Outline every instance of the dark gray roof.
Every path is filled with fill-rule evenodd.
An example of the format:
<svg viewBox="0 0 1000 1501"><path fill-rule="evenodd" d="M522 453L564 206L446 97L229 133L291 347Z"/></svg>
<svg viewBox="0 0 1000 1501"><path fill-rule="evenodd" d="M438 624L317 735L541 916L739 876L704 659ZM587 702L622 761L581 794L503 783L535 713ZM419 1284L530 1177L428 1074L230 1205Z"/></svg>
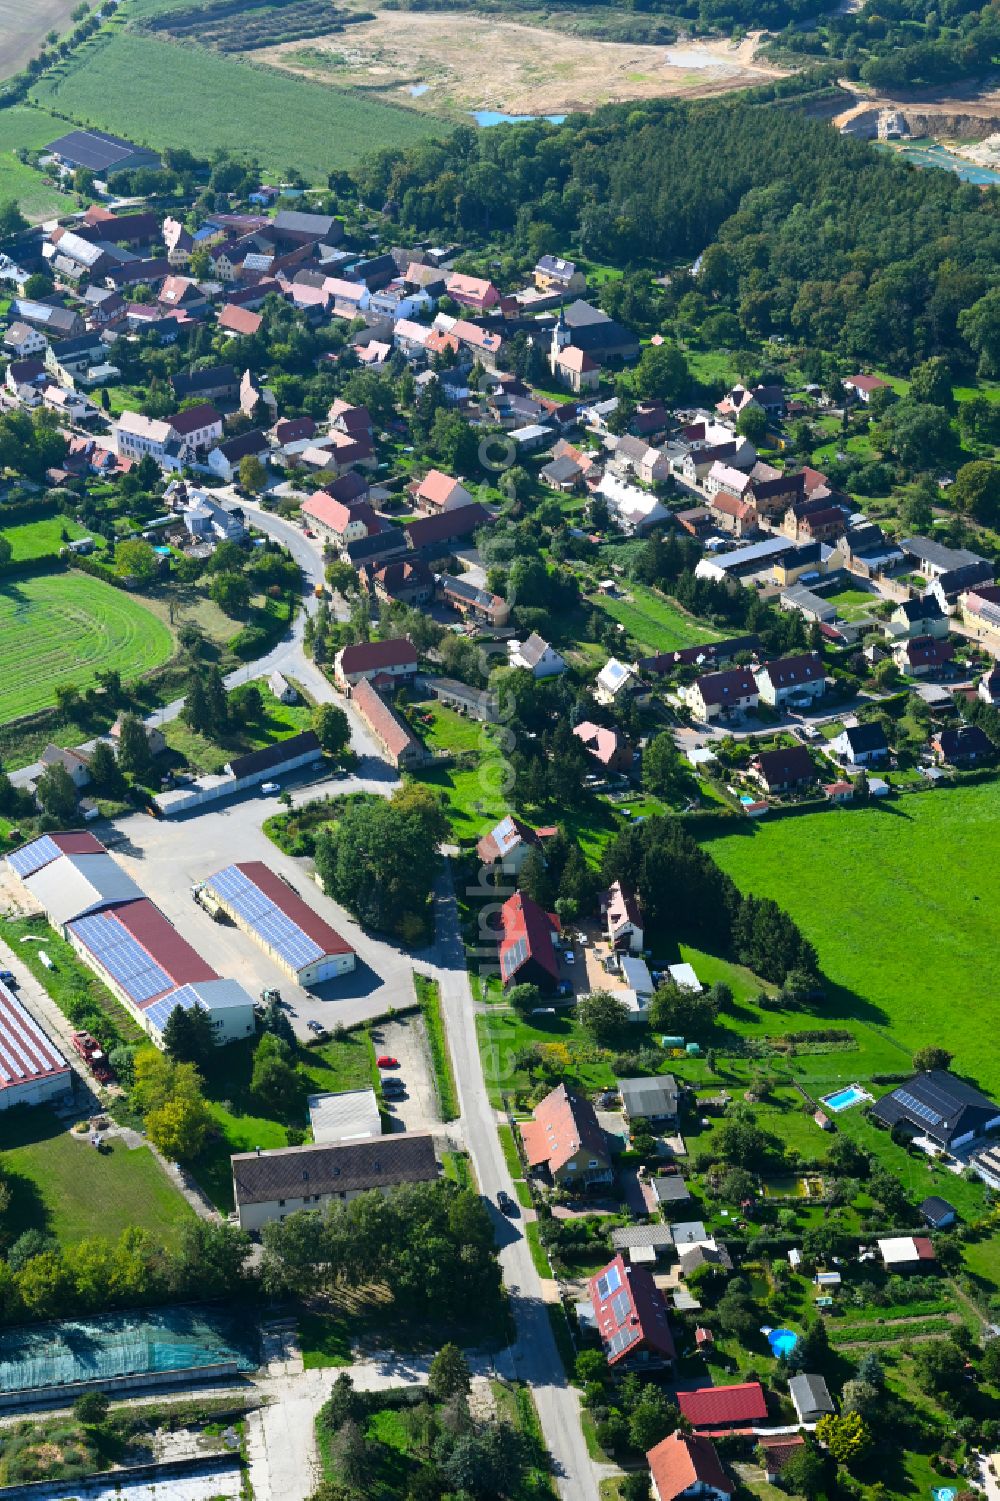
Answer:
<svg viewBox="0 0 1000 1501"><path fill-rule="evenodd" d="M278 213L273 221L274 231L300 235L315 235L316 239L324 239L331 233L335 221L333 216L313 214L299 211L283 211Z"/></svg>
<svg viewBox="0 0 1000 1501"><path fill-rule="evenodd" d="M678 1088L676 1080L672 1075L666 1074L652 1077L625 1078L617 1081L617 1088L630 1117L676 1115L678 1103Z"/></svg>
<svg viewBox="0 0 1000 1501"><path fill-rule="evenodd" d="M681 1268L685 1274L707 1265L719 1267L724 1270L732 1270L732 1259L725 1247L694 1244L679 1248L678 1257Z"/></svg>
<svg viewBox="0 0 1000 1501"><path fill-rule="evenodd" d="M948 1201L939 1196L931 1195L918 1205L920 1214L933 1225L950 1216L955 1217L957 1212L954 1206Z"/></svg>
<svg viewBox="0 0 1000 1501"><path fill-rule="evenodd" d="M920 598L902 601L897 607L898 611L902 612L908 622L912 623L925 620L943 618L943 613L936 597L932 595L926 595Z"/></svg>
<svg viewBox="0 0 1000 1501"><path fill-rule="evenodd" d="M58 156L67 163L100 173L132 169L138 166L160 166L159 158L153 153L124 139L96 130L78 129L70 132L48 145L45 150Z"/></svg>
<svg viewBox="0 0 1000 1501"><path fill-rule="evenodd" d="M623 1250L633 1247L641 1247L666 1248L673 1245L673 1235L670 1227L662 1224L635 1224L613 1229L611 1233L611 1248L616 1251Z"/></svg>
<svg viewBox="0 0 1000 1501"><path fill-rule="evenodd" d="M405 1183L434 1181L438 1174L432 1136L401 1133L359 1142L301 1146L256 1153L235 1154L231 1159L237 1205L265 1203L324 1194L354 1192L390 1187Z"/></svg>
<svg viewBox="0 0 1000 1501"><path fill-rule="evenodd" d="M663 1174L656 1177L652 1182L652 1188L654 1195L659 1203L682 1203L690 1199L690 1193L683 1177L678 1174Z"/></svg>
<svg viewBox="0 0 1000 1501"><path fill-rule="evenodd" d="M175 374L171 380L175 395L180 400L205 391L228 387L239 388L239 377L231 365L226 364L204 369Z"/></svg>
<svg viewBox="0 0 1000 1501"><path fill-rule="evenodd" d="M554 483L560 483L582 477L580 468L576 461L568 455L564 455L553 460L542 469L541 474L547 480Z"/></svg>
<svg viewBox="0 0 1000 1501"><path fill-rule="evenodd" d="M880 1098L872 1108L871 1114L889 1128L900 1122L909 1124L943 1146L968 1133L982 1131L988 1123L1000 1117L1000 1108L978 1089L945 1070L935 1069L920 1075Z"/></svg>
<svg viewBox="0 0 1000 1501"><path fill-rule="evenodd" d="M870 753L889 749L882 726L877 721L844 728L843 732L853 753L861 752Z"/></svg>
<svg viewBox="0 0 1000 1501"><path fill-rule="evenodd" d="M917 536L901 540L899 545L903 552L918 561L945 570L953 570L972 563L979 563L983 561L980 556L967 549L952 549L935 540Z"/></svg>
<svg viewBox="0 0 1000 1501"><path fill-rule="evenodd" d="M834 1404L824 1378L819 1375L801 1373L789 1379L789 1390L798 1408L803 1412L813 1412L830 1413L834 1412Z"/></svg>
<svg viewBox="0 0 1000 1501"><path fill-rule="evenodd" d="M248 776L260 771L276 769L287 763L311 752L315 752L318 758L322 753L318 739L314 731L308 730L257 751L233 760L229 763L233 776L238 779Z"/></svg>

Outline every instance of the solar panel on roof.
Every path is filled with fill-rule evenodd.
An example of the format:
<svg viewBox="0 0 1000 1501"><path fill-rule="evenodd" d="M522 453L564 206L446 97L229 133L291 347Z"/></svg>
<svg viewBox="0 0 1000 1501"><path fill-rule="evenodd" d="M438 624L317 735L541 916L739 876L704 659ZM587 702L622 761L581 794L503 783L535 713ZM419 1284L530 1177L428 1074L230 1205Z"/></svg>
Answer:
<svg viewBox="0 0 1000 1501"><path fill-rule="evenodd" d="M19 877L23 879L33 874L47 864L58 858L61 852L49 836L45 835L9 855L8 860L11 867Z"/></svg>
<svg viewBox="0 0 1000 1501"><path fill-rule="evenodd" d="M611 1306L616 1324L620 1326L626 1322L631 1314L631 1302L627 1292L623 1290L614 1295Z"/></svg>
<svg viewBox="0 0 1000 1501"><path fill-rule="evenodd" d="M70 924L72 931L76 933L102 966L122 987L131 999L139 1006L173 987L171 977L150 956L130 933L112 918L101 913L83 917Z"/></svg>
<svg viewBox="0 0 1000 1501"><path fill-rule="evenodd" d="M310 937L237 867L231 865L210 880L210 888L239 915L252 926L263 941L297 970L323 956L323 949Z"/></svg>
<svg viewBox="0 0 1000 1501"><path fill-rule="evenodd" d="M146 1008L144 1013L158 1031L163 1031L173 1010L179 1005L184 1009L191 1009L200 1004L190 986L185 986L173 991Z"/></svg>
<svg viewBox="0 0 1000 1501"><path fill-rule="evenodd" d="M900 1089L895 1092L895 1099L918 1118L934 1126L942 1124L943 1117L929 1106L920 1101L908 1091L904 1089Z"/></svg>
<svg viewBox="0 0 1000 1501"><path fill-rule="evenodd" d="M597 1291L600 1301L604 1302L621 1287L621 1276L617 1266L612 1266L597 1280Z"/></svg>
<svg viewBox="0 0 1000 1501"><path fill-rule="evenodd" d="M620 1354L640 1339L640 1331L633 1327L626 1327L618 1330L607 1342L609 1351L612 1356Z"/></svg>
<svg viewBox="0 0 1000 1501"><path fill-rule="evenodd" d="M527 941L523 938L517 938L501 957L501 966L502 976L505 980L518 969L527 959Z"/></svg>

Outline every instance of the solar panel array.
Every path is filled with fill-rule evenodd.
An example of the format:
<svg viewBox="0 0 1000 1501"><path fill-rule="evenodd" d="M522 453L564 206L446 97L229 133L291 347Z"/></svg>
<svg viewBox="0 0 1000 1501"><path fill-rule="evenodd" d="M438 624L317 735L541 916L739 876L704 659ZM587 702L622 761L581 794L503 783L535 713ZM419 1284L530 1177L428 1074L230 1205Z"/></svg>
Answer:
<svg viewBox="0 0 1000 1501"><path fill-rule="evenodd" d="M25 879L60 856L61 852L58 847L47 834L20 849L10 854L8 860L11 867L20 878Z"/></svg>
<svg viewBox="0 0 1000 1501"><path fill-rule="evenodd" d="M502 977L505 981L512 974L525 962L528 956L527 939L518 937L500 957Z"/></svg>
<svg viewBox="0 0 1000 1501"><path fill-rule="evenodd" d="M132 1001L140 1005L173 988L174 982L127 930L111 917L100 913L78 919L70 925L101 965L119 984Z"/></svg>
<svg viewBox="0 0 1000 1501"><path fill-rule="evenodd" d="M295 969L299 969L323 956L324 950L310 937L236 866L230 866L212 878L208 884L211 890L251 926L264 943Z"/></svg>
<svg viewBox="0 0 1000 1501"><path fill-rule="evenodd" d="M631 1301L627 1292L623 1290L615 1295L612 1301L611 1308L616 1325L621 1326L630 1318L632 1311Z"/></svg>
<svg viewBox="0 0 1000 1501"><path fill-rule="evenodd" d="M145 1009L145 1016L149 1018L153 1026L159 1031L163 1030L173 1010L179 1005L184 1009L191 1009L201 1004L192 986L183 986L158 999Z"/></svg>
<svg viewBox="0 0 1000 1501"><path fill-rule="evenodd" d="M621 1276L618 1267L613 1265L597 1280L597 1291L599 1300L603 1303L614 1293L621 1288Z"/></svg>
<svg viewBox="0 0 1000 1501"><path fill-rule="evenodd" d="M907 1090L901 1089L895 1092L895 1099L915 1116L931 1125L936 1126L941 1124L943 1119L942 1115L919 1100Z"/></svg>
<svg viewBox="0 0 1000 1501"><path fill-rule="evenodd" d="M625 1327L618 1330L607 1342L609 1355L613 1357L618 1356L641 1338L641 1330L636 1327Z"/></svg>

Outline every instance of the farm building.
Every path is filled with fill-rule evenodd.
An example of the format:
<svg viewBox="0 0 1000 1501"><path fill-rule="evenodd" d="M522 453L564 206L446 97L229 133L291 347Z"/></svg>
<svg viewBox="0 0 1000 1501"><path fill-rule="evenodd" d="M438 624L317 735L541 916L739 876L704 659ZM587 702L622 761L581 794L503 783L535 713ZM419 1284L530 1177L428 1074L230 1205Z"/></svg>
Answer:
<svg viewBox="0 0 1000 1501"><path fill-rule="evenodd" d="M322 1144L370 1139L382 1136L382 1121L374 1088L367 1088L330 1092L309 1095L307 1102L314 1142Z"/></svg>
<svg viewBox="0 0 1000 1501"><path fill-rule="evenodd" d="M206 889L237 927L254 939L291 978L302 986L312 986L353 971L356 960L355 952L345 940L274 872L261 862L251 861L228 866L205 881Z"/></svg>
<svg viewBox="0 0 1000 1501"><path fill-rule="evenodd" d="M72 1071L36 1021L5 985L0 984L0 1111L11 1108L51 1103L72 1090Z"/></svg>
<svg viewBox="0 0 1000 1501"><path fill-rule="evenodd" d="M147 149L102 131L82 128L70 131L44 148L46 154L55 158L59 165L70 171L82 168L100 177L113 173L143 169L157 170L161 165L159 157Z"/></svg>

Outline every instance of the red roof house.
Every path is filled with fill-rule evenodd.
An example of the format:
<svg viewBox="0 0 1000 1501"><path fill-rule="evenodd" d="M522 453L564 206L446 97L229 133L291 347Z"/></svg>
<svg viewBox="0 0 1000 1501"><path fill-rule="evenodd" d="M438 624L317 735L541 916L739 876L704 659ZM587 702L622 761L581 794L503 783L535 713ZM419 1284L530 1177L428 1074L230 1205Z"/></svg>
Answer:
<svg viewBox="0 0 1000 1501"><path fill-rule="evenodd" d="M504 987L514 984L531 983L550 993L559 982L559 964L553 937L559 930L559 920L523 893L517 892L502 905L500 913L502 932L499 948L499 961Z"/></svg>
<svg viewBox="0 0 1000 1501"><path fill-rule="evenodd" d="M692 1391L677 1392L677 1401L681 1412L693 1429L722 1433L744 1429L768 1417L763 1389L757 1380L733 1385L703 1388Z"/></svg>
<svg viewBox="0 0 1000 1501"><path fill-rule="evenodd" d="M675 1357L675 1348L668 1321L665 1301L650 1272L644 1267L627 1264L620 1252L602 1271L590 1278L589 1289L598 1327L605 1349L609 1365L626 1364L671 1364Z"/></svg>
<svg viewBox="0 0 1000 1501"><path fill-rule="evenodd" d="M722 1501L733 1494L735 1487L725 1474L714 1446L707 1437L674 1432L646 1453L655 1501L677 1501L683 1497L703 1497L710 1501Z"/></svg>
<svg viewBox="0 0 1000 1501"><path fill-rule="evenodd" d="M532 1120L521 1124L519 1128L526 1158L531 1168L545 1167L553 1183L563 1186L582 1182L586 1184L610 1182L613 1176L609 1146L593 1106L585 1097L576 1094L561 1083L541 1100L534 1110Z"/></svg>

